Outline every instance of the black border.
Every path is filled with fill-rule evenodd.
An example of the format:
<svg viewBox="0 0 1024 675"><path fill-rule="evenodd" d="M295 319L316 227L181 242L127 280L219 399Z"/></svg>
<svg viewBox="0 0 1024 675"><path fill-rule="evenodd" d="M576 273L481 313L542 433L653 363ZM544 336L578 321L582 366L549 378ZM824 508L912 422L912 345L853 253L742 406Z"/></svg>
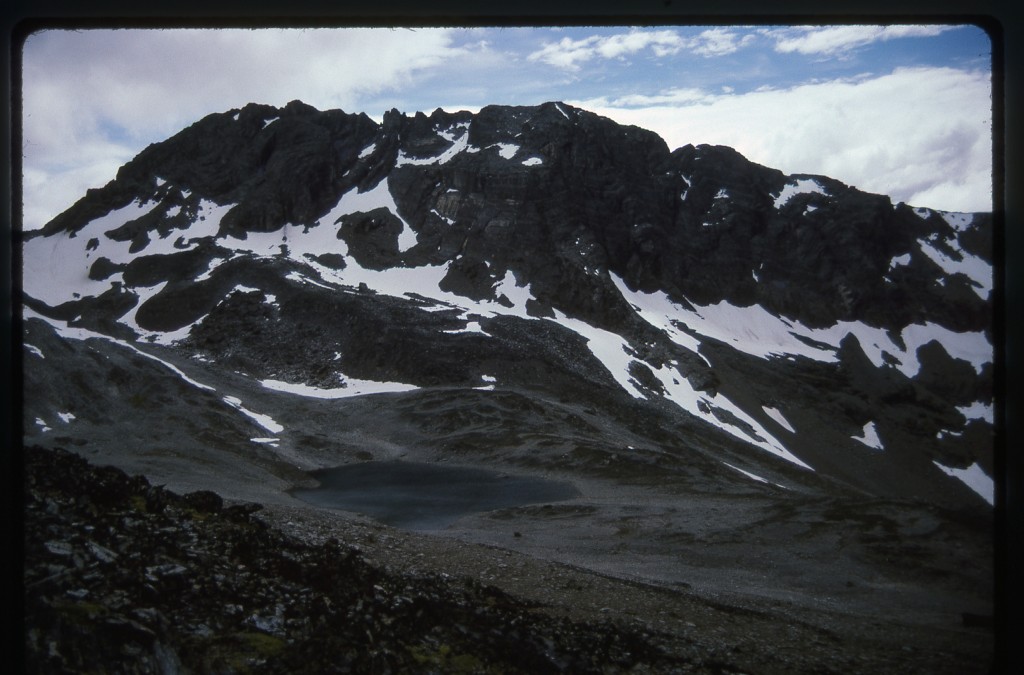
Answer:
<svg viewBox="0 0 1024 675"><path fill-rule="evenodd" d="M996 430L995 586L996 658L991 673L1020 672L1020 655L1014 641L1024 634L1024 581L1018 571L1024 544L1024 513L1021 506L1022 479L1020 453L1010 444L1020 436L1021 386L1020 358L1022 281L1014 263L1024 242L1020 192L1008 187L1022 185L1019 131L1006 122L1019 116L1022 23L1008 0L816 0L778 0L770 4L760 0L643 0L631 2L593 0L581 6L564 0L519 0L514 3L475 3L468 0L378 0L371 2L220 0L140 3L123 0L95 0L89 3L72 0L9 0L3 15L4 40L0 80L7 103L2 112L0 191L4 232L0 242L3 337L1 378L8 384L7 401L0 418L6 530L3 579L18 580L5 590L3 604L16 626L4 632L12 665L23 663L23 632L20 628L24 606L21 585L22 508L21 421L22 370L21 327L12 299L20 289L20 263L11 257L20 240L20 213L14 198L21 195L21 158L12 151L20 146L20 46L30 33L45 28L135 27L140 28L180 27L421 26L481 26L731 24L968 23L980 26L992 38L993 78L993 204L997 260L994 266Z"/></svg>

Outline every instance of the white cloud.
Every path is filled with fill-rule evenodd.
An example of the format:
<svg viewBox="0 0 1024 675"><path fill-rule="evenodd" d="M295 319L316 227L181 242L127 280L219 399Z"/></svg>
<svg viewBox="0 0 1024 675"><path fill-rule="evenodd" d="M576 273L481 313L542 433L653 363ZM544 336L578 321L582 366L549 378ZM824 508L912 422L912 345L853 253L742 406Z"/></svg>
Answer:
<svg viewBox="0 0 1024 675"><path fill-rule="evenodd" d="M689 143L731 145L753 161L791 173L825 174L869 192L885 194L913 205L953 211L987 211L992 209L991 172L992 150L991 123L991 81L987 74L944 68L902 68L884 76L815 83L784 89L765 89L743 94L713 93L685 89L668 91L658 96L577 101L573 103L616 120L656 131L673 149Z"/></svg>
<svg viewBox="0 0 1024 675"><path fill-rule="evenodd" d="M601 39L595 36L577 40L566 37L555 43L547 43L539 50L530 54L527 58L530 61L540 61L554 66L571 70L579 70L580 63L594 58L597 52L595 46Z"/></svg>
<svg viewBox="0 0 1024 675"><path fill-rule="evenodd" d="M891 26L849 25L847 26L805 27L765 30L764 33L776 40L775 50L782 53L821 54L830 55L864 46L875 42L907 37L934 37L954 26L930 25L895 25Z"/></svg>
<svg viewBox="0 0 1024 675"><path fill-rule="evenodd" d="M593 36L577 39L565 37L557 42L546 43L542 48L530 54L528 60L541 62L571 71L579 71L583 64L594 59L617 59L649 49L658 57L673 55L683 50L705 57L720 56L732 53L756 39L752 33L742 37L734 31L720 27L706 29L692 38L685 38L674 30L658 30L648 31L634 30L605 37Z"/></svg>
<svg viewBox="0 0 1024 675"><path fill-rule="evenodd" d="M628 54L640 52L649 46L659 50L659 55L665 55L677 52L682 47L682 41L676 32L666 30L650 32L633 31L623 34L614 35L597 42L596 50L599 55L605 58L616 58Z"/></svg>
<svg viewBox="0 0 1024 675"><path fill-rule="evenodd" d="M703 31L695 38L689 41L687 46L696 54L707 57L727 55L737 51L742 47L750 43L757 38L752 34L748 34L741 37L736 33L724 28L719 27Z"/></svg>

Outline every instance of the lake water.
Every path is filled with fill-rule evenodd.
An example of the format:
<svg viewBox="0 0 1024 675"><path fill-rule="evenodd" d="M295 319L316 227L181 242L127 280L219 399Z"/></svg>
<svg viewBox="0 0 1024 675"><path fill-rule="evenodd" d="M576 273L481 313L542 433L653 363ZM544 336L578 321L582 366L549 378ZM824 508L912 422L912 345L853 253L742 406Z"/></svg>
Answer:
<svg viewBox="0 0 1024 675"><path fill-rule="evenodd" d="M311 474L321 483L317 488L291 490L292 495L313 505L363 514L389 525L411 530L436 530L445 528L464 515L531 504L563 501L580 495L571 483L443 464L391 461L353 464L315 471Z"/></svg>

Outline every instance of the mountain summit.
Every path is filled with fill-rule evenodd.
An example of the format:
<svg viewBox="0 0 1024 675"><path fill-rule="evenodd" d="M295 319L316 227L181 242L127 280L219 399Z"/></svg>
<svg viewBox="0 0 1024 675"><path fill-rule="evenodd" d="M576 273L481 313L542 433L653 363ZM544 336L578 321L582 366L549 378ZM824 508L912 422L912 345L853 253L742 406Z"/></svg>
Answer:
<svg viewBox="0 0 1024 675"><path fill-rule="evenodd" d="M138 155L106 186L90 193L39 231L26 234L24 288L28 314L138 345L160 345L209 369L229 368L271 388L315 388L338 395L389 389L415 411L431 398L466 399L457 417L479 418L485 400L504 414L447 430L414 414L407 420L429 445L486 443L491 452L546 464L566 450L589 453L597 465L614 455L624 463L729 461L768 474L815 473L881 496L964 504L979 497L953 476L991 477L992 238L990 214L951 214L898 204L822 176L784 174L748 161L729 147L700 145L670 150L658 136L555 101L534 107L488 106L477 112L387 113L379 125L363 114L319 111L296 100L281 109L256 104L209 116ZM566 434L546 400L561 401L588 431L576 440ZM53 426L53 401L28 396L29 413ZM292 428L273 441L278 448L300 445Z"/></svg>

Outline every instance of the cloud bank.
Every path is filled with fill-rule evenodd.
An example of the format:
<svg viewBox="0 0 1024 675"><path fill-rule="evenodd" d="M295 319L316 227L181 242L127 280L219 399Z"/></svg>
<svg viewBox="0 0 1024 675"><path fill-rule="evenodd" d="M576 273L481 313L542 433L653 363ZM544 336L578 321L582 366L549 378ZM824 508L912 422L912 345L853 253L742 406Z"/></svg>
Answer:
<svg viewBox="0 0 1024 675"><path fill-rule="evenodd" d="M754 39L753 35L742 36L735 31L725 28L718 27L706 29L696 36L687 38L672 29L649 31L636 30L605 36L591 36L580 39L565 37L558 41L544 44L542 48L528 55L528 61L538 61L574 72L579 71L583 63L600 59L620 59L648 51L656 57L674 55L684 51L705 57L720 56L733 53Z"/></svg>
<svg viewBox="0 0 1024 675"><path fill-rule="evenodd" d="M790 53L835 55L874 43L904 38L919 37L934 37L953 28L952 26L940 25L905 25L889 26L846 25L826 27L798 27L764 30L763 34L775 40L775 51L782 53Z"/></svg>
<svg viewBox="0 0 1024 675"><path fill-rule="evenodd" d="M784 89L766 89L743 94L712 93L696 89L672 89L657 95L573 101L575 104L624 123L651 129L661 135L671 148L704 143L732 146L753 161L790 173L826 174L866 191L890 195L894 201L952 211L987 211L992 209L992 117L989 74L945 68L903 68L886 75L812 83Z"/></svg>

